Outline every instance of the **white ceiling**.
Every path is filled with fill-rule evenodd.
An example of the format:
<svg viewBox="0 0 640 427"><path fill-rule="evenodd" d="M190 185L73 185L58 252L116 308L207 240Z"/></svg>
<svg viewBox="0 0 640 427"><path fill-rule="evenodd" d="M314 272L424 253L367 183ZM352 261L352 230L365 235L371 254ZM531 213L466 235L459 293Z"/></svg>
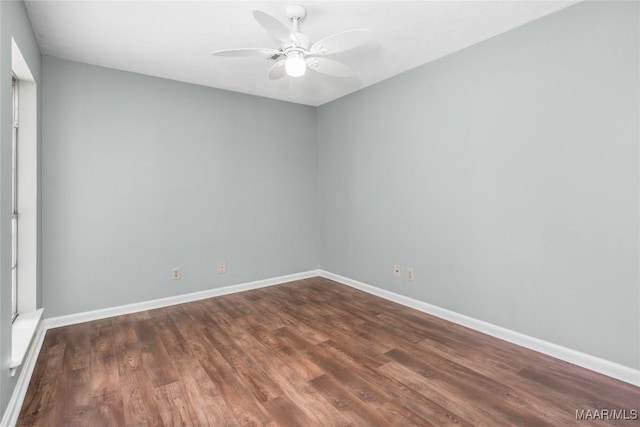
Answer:
<svg viewBox="0 0 640 427"><path fill-rule="evenodd" d="M85 63L314 106L320 105L499 34L575 3L571 1L295 1L93 1L27 0L26 7L43 54ZM271 61L257 57L241 58L214 57L209 54L215 50L246 47L279 47L278 42L271 38L254 20L251 11L260 8L288 24L285 12L286 4L300 3L307 8L307 17L299 28L314 41L340 31L358 28L368 28L374 31L374 41L352 51L336 54L335 58L348 64L356 71L356 76L349 78L328 77L311 71L302 77L271 81L266 77Z"/></svg>

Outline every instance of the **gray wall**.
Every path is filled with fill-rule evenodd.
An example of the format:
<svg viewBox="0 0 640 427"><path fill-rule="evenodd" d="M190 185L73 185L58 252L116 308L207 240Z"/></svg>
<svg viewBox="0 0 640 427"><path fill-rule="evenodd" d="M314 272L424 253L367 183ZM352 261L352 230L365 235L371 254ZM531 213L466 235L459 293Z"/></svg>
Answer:
<svg viewBox="0 0 640 427"><path fill-rule="evenodd" d="M27 15L22 2L12 1L0 1L0 320L0 414L3 414L14 389L19 370L14 378L9 377L9 366L11 359L11 217L11 149L12 144L11 117L12 112L11 79L12 67L11 38L15 39L38 86L38 94L40 93L41 69L41 55ZM37 283L37 305L41 308L41 281ZM40 125L37 132L40 133Z"/></svg>
<svg viewBox="0 0 640 427"><path fill-rule="evenodd" d="M631 367L640 369L639 210L639 6L637 2L585 2L318 108L320 258L323 269ZM392 277L392 264L415 267L415 282Z"/></svg>
<svg viewBox="0 0 640 427"><path fill-rule="evenodd" d="M43 61L43 261L45 318L126 304L305 271L317 268L316 219L317 174L316 112L313 108L45 57ZM173 266L182 267L182 280L170 281L170 273ZM217 274L217 261L227 261L227 274Z"/></svg>

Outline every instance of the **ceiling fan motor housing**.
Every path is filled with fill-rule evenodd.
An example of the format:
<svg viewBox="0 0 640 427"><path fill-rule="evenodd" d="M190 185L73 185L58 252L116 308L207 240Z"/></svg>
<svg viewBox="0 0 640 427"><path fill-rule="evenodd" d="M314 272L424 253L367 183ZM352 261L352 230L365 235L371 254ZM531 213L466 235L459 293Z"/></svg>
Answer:
<svg viewBox="0 0 640 427"><path fill-rule="evenodd" d="M304 20L306 16L306 10L304 6L296 4L291 4L286 7L286 11L288 18L292 22L296 20L300 22Z"/></svg>

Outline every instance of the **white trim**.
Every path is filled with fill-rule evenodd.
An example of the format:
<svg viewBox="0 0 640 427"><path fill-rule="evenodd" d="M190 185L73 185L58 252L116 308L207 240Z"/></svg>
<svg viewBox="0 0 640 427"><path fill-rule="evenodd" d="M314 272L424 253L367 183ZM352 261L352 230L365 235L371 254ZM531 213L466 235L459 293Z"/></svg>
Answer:
<svg viewBox="0 0 640 427"><path fill-rule="evenodd" d="M18 116L19 120L18 139L19 144L17 161L18 183L17 192L19 217L18 222L18 242L17 264L18 273L17 292L17 314L35 312L37 308L36 300L38 272L37 227L39 219L38 212L38 136L37 85L25 59L16 41L12 38L11 67L19 82L18 99Z"/></svg>
<svg viewBox="0 0 640 427"><path fill-rule="evenodd" d="M186 294L179 295L131 304L84 312L68 315L49 318L44 320L46 329L70 325L90 321L126 314L164 307L198 300L265 287L318 276L320 274L318 270L310 270L310 271L272 278L218 288Z"/></svg>
<svg viewBox="0 0 640 427"><path fill-rule="evenodd" d="M43 312L42 308L33 312L25 313L21 313L17 316L12 325L12 357L10 365L10 376L14 377L17 368L21 365L40 324L41 319Z"/></svg>
<svg viewBox="0 0 640 427"><path fill-rule="evenodd" d="M44 322L40 321L36 329L35 338L32 342L24 359L22 369L19 375L10 400L0 423L1 426L15 426L22 406L35 365L43 343L46 332Z"/></svg>
<svg viewBox="0 0 640 427"><path fill-rule="evenodd" d="M320 276L363 291L403 305L475 330L506 341L568 362L640 387L640 371L629 367L568 348L514 331L446 309L402 295L366 284L352 279L322 270L319 270Z"/></svg>

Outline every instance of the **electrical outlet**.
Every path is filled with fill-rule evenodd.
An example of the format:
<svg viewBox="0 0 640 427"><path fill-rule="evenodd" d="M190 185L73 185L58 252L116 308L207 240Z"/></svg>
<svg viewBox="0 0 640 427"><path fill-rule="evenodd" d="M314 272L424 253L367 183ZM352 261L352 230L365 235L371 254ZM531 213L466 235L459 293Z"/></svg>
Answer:
<svg viewBox="0 0 640 427"><path fill-rule="evenodd" d="M174 267L172 270L171 275L171 279L174 280L180 280L181 278L181 267Z"/></svg>
<svg viewBox="0 0 640 427"><path fill-rule="evenodd" d="M394 273L393 273L395 277L401 277L401 269L400 265L396 264L394 266Z"/></svg>
<svg viewBox="0 0 640 427"><path fill-rule="evenodd" d="M412 281L414 280L414 269L412 267L408 267L410 268L407 268L407 280Z"/></svg>
<svg viewBox="0 0 640 427"><path fill-rule="evenodd" d="M218 273L220 274L222 274L226 273L226 262L224 261L222 261L218 263Z"/></svg>

